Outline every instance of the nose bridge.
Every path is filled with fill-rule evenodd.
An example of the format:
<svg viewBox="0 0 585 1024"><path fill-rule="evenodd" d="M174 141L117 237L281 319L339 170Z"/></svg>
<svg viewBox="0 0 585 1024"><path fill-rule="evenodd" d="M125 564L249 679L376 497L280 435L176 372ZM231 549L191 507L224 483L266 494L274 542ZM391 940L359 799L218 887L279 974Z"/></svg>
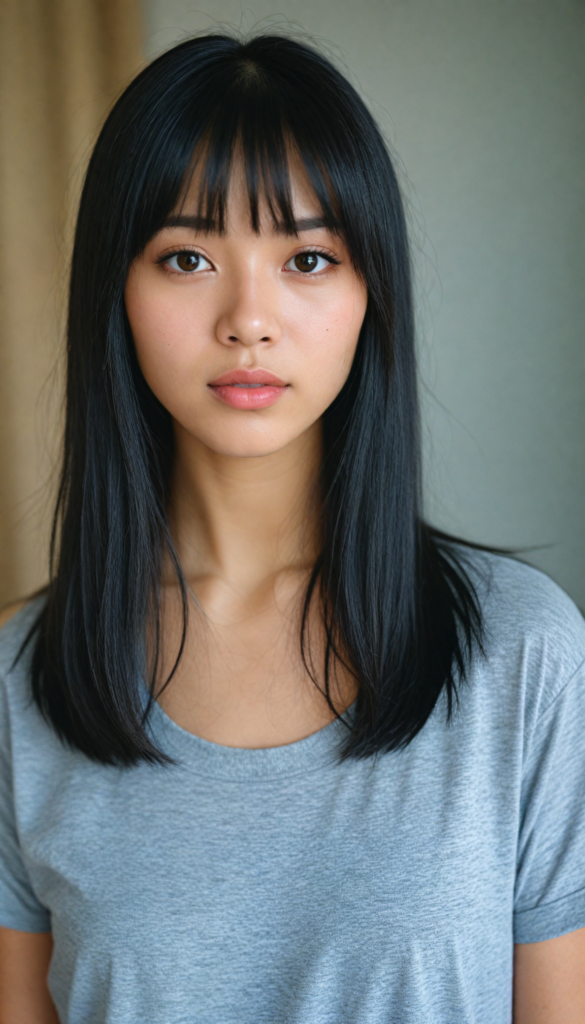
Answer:
<svg viewBox="0 0 585 1024"><path fill-rule="evenodd" d="M276 341L279 333L278 302L277 288L262 259L255 255L238 268L237 274L232 275L227 292L227 300L218 327L219 340L236 341L248 345L254 345L261 341Z"/></svg>

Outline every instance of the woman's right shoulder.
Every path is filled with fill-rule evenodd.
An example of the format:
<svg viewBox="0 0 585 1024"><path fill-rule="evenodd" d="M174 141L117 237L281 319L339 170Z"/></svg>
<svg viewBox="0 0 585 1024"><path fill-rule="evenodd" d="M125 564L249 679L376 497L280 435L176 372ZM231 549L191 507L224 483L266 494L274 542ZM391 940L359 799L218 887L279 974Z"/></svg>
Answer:
<svg viewBox="0 0 585 1024"><path fill-rule="evenodd" d="M27 599L23 599L12 603L0 609L0 631L5 624L6 624L22 609L29 603Z"/></svg>
<svg viewBox="0 0 585 1024"><path fill-rule="evenodd" d="M39 614L46 599L44 592L6 606L0 612L0 676L5 680L14 670L20 652Z"/></svg>

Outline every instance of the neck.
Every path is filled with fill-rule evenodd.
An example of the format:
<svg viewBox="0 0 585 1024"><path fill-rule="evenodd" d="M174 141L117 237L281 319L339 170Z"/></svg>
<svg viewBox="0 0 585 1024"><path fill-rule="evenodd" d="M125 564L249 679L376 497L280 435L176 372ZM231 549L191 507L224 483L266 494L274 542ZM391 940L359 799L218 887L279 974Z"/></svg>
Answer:
<svg viewBox="0 0 585 1024"><path fill-rule="evenodd" d="M265 456L247 458L226 456L213 451L177 425L175 432L175 458L169 506L169 523L186 579L192 581L201 576L217 575L237 586L240 593L253 590L267 578L283 570L310 568L319 550L317 522L319 511L316 488L322 456L322 425L318 422L283 450Z"/></svg>

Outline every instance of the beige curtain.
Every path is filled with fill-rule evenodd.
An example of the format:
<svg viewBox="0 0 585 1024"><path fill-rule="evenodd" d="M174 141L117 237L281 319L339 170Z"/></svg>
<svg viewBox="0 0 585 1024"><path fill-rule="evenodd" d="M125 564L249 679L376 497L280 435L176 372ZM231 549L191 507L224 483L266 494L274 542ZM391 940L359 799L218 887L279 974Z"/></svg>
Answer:
<svg viewBox="0 0 585 1024"><path fill-rule="evenodd" d="M62 411L63 315L72 229L83 170L101 121L115 96L143 64L140 0L0 0L0 605L27 593L46 582L48 526L53 499Z"/></svg>

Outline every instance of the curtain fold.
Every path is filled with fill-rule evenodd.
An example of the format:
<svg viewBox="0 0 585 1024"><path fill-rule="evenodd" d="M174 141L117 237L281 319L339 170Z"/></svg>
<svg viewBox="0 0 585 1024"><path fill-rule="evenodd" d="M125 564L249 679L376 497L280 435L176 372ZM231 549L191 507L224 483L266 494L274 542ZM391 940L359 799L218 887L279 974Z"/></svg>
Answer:
<svg viewBox="0 0 585 1024"><path fill-rule="evenodd" d="M140 0L0 0L0 605L28 593L47 581L47 551L61 430L63 382L64 314L73 224L83 172L101 121L116 95L143 64Z"/></svg>

